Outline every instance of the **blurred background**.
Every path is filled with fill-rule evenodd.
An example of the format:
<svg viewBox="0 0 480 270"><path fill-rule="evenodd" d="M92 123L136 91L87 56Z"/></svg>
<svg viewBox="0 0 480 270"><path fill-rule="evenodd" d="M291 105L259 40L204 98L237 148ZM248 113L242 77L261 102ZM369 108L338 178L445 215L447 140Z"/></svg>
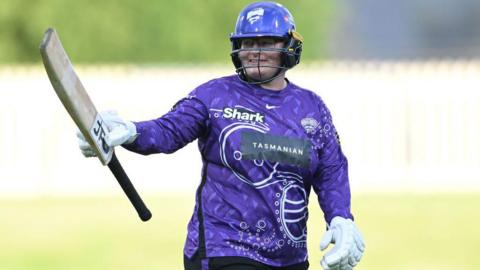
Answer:
<svg viewBox="0 0 480 270"><path fill-rule="evenodd" d="M210 79L232 74L229 35L233 30L237 15L250 1L187 0L175 1L152 0L136 1L3 0L0 4L0 269L182 269L182 251L188 221L193 211L195 191L200 181L201 159L195 142L171 155L139 156L119 148L116 154L154 215L146 224L140 221L110 172L95 159L84 159L77 147L76 128L53 91L42 65L38 49L45 30L50 26L56 29L82 81L99 110L116 109L125 119L144 120L161 116L196 86ZM342 147L349 160L352 195L352 210L367 242L365 257L356 269L403 269L480 269L480 260L476 253L480 248L480 81L480 2L473 0L425 0L421 1L343 0L279 1L293 13L299 31L305 38L301 64L287 73L290 80L319 94L329 106L342 141ZM310 269L320 269L319 241L325 227L321 211L315 203L310 203L309 242Z"/></svg>

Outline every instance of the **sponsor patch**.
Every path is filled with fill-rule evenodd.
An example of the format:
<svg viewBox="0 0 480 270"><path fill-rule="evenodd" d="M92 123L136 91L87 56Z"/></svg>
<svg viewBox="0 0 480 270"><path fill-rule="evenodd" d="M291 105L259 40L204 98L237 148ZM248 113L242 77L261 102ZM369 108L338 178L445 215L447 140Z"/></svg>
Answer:
<svg viewBox="0 0 480 270"><path fill-rule="evenodd" d="M310 163L310 158L311 144L309 140L305 140L267 134L251 131L246 131L242 133L241 150L243 154L242 158L249 160L266 160L308 168Z"/></svg>
<svg viewBox="0 0 480 270"><path fill-rule="evenodd" d="M223 109L223 118L230 119L234 119L243 121L254 122L264 123L265 121L265 116L257 112L255 112L240 108L233 108L227 107Z"/></svg>

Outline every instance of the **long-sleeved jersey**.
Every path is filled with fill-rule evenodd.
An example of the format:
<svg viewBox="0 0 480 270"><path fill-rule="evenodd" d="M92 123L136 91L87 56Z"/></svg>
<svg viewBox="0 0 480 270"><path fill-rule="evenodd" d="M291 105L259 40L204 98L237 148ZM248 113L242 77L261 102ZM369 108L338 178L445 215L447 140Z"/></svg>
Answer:
<svg viewBox="0 0 480 270"><path fill-rule="evenodd" d="M157 119L135 123L139 135L133 143L124 147L141 154L162 153L172 153L197 138L203 164L202 179L197 191L195 209L188 226L188 233L184 252L189 258L196 254L202 257L243 256L274 266L284 266L304 262L307 258L306 242L307 236L308 201L311 188L315 191L327 222L337 215L353 219L350 210L350 191L347 170L347 161L341 150L337 133L333 125L329 111L321 99L314 93L289 82L286 88L280 91L267 90L255 85L246 84L236 76L229 76L210 81L196 88L185 98L181 100L165 115Z"/></svg>

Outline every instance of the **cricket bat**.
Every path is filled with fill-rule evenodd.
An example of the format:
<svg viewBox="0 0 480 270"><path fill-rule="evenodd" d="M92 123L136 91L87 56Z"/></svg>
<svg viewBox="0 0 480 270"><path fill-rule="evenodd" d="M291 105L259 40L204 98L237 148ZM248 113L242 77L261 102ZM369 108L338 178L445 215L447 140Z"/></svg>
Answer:
<svg viewBox="0 0 480 270"><path fill-rule="evenodd" d="M146 221L150 219L152 215L137 192L118 160L114 152L114 149L106 144L104 138L108 129L100 116L76 73L70 60L64 49L56 32L53 28L49 28L45 33L40 47L40 51L47 74L54 89L57 95L73 120L79 129L96 153L103 165L107 165L119 183L121 187L136 210L142 221Z"/></svg>

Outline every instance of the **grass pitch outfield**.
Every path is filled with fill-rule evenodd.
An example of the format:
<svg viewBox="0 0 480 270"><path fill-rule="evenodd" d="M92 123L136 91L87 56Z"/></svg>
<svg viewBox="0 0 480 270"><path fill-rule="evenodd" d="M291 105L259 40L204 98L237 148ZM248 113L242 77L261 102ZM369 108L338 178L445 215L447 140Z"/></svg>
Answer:
<svg viewBox="0 0 480 270"><path fill-rule="evenodd" d="M0 199L0 270L16 270L43 269L47 270L146 269L182 269L182 250L188 221L193 209L194 194L189 195L144 197L153 214L152 220L145 223L141 222L126 198L53 198L31 199ZM367 250L363 260L356 269L421 270L438 270L449 269L472 270L480 269L480 210L480 194L364 194L353 197L353 210L367 243ZM313 195L310 200L309 243L311 269L321 269L318 262L322 258L317 246L324 231L324 222Z"/></svg>

